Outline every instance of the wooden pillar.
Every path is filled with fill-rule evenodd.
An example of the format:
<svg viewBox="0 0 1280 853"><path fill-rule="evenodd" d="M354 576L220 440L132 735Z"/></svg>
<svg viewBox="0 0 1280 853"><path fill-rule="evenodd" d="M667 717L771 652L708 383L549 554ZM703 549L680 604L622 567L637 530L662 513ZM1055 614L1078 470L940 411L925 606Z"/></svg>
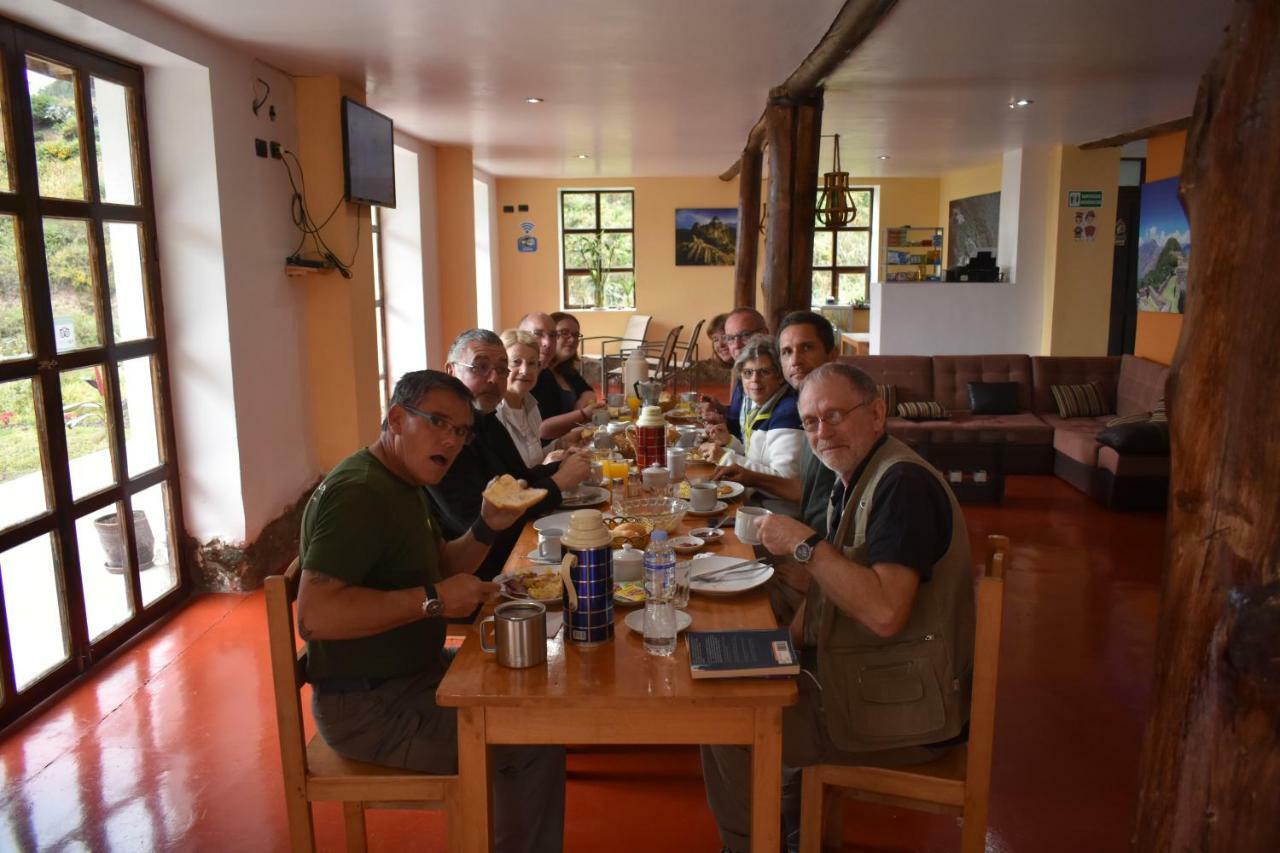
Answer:
<svg viewBox="0 0 1280 853"><path fill-rule="evenodd" d="M749 146L743 153L740 161L738 225L734 282L734 306L756 307L756 285L759 238L762 166L763 156L759 146L753 147Z"/></svg>
<svg viewBox="0 0 1280 853"><path fill-rule="evenodd" d="M765 112L765 131L769 152L770 171L766 228L766 263L763 286L766 318L774 329L785 312L810 307L814 219L818 174L818 161L823 98L821 90L802 98L789 97L781 89L774 89Z"/></svg>
<svg viewBox="0 0 1280 853"><path fill-rule="evenodd" d="M1280 5L1270 0L1238 1L1222 49L1202 81L1184 159L1181 189L1195 243L1189 266L1187 310L1170 377L1172 463L1167 558L1155 655L1154 709L1146 732L1134 846L1136 851L1197 851L1247 853L1280 850L1280 592L1280 509L1275 492L1280 478L1280 404L1280 291L1274 273L1258 266L1256 247L1274 240L1280 225L1280 85Z"/></svg>

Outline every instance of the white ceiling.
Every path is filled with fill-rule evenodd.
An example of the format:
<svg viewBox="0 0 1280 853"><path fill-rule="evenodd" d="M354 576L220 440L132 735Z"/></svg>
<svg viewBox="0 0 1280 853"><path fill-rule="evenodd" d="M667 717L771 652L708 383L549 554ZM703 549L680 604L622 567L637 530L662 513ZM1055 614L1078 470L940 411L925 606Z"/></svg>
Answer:
<svg viewBox="0 0 1280 853"><path fill-rule="evenodd" d="M473 146L476 165L496 175L593 177L718 174L736 159L771 87L782 82L819 40L842 5L839 0L432 0L143 0L145 4L242 45L254 55L295 74L336 73L366 83L369 104L391 116L399 128L431 142ZM828 84L823 133L841 132L844 166L856 175L930 175L988 160L1023 144L1086 141L1190 114L1199 75L1216 47L1228 15L1229 0L903 0ZM1027 110L1008 110L1007 101L1021 95L1036 101ZM529 95L547 99L538 106L523 103Z"/></svg>

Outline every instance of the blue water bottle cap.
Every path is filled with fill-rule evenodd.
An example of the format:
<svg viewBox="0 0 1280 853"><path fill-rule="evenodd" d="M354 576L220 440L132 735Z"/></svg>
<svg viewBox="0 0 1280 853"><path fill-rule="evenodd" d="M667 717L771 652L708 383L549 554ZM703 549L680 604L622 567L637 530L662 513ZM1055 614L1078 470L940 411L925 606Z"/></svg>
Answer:
<svg viewBox="0 0 1280 853"><path fill-rule="evenodd" d="M654 530L651 535L651 541L666 541L668 537L668 533L663 530Z"/></svg>

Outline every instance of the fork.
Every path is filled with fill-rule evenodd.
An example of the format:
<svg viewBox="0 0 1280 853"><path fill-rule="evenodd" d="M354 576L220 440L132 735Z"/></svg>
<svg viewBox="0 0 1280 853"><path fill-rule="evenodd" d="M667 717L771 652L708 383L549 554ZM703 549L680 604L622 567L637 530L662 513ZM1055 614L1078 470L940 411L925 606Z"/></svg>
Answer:
<svg viewBox="0 0 1280 853"><path fill-rule="evenodd" d="M721 580L730 575L757 573L760 568L771 565L771 557L762 557L742 561L699 575L696 579L700 581Z"/></svg>

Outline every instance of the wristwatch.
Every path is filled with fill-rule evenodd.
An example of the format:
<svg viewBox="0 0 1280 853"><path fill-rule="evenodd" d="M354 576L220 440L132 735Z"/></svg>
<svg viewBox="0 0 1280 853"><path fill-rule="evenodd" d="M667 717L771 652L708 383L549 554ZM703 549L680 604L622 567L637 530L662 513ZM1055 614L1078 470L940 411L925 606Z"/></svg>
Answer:
<svg viewBox="0 0 1280 853"><path fill-rule="evenodd" d="M437 596L436 591L433 585L427 584L425 587L425 597L422 606L422 610L423 618L432 618L440 616L443 611L443 602Z"/></svg>
<svg viewBox="0 0 1280 853"><path fill-rule="evenodd" d="M823 534L815 533L795 546L792 553L792 557L794 561L801 564L805 564L809 562L813 554L814 549L816 545L824 540Z"/></svg>

